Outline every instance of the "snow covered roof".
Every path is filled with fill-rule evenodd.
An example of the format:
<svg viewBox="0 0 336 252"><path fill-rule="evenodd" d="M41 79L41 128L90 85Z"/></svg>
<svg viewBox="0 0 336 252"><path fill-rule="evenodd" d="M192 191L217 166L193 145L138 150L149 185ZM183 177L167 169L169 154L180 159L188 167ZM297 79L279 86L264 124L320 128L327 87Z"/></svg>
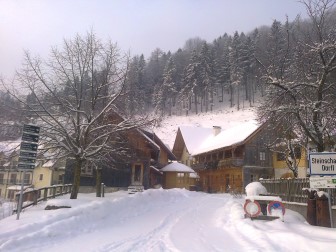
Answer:
<svg viewBox="0 0 336 252"><path fill-rule="evenodd" d="M150 132L145 130L141 130L142 134L144 134L145 135L147 139L149 139L157 145L155 146L159 146L160 151L162 147L167 153L168 157L168 159L172 160L176 160L176 159L175 155L174 155L169 147L169 146L162 142L162 141L154 132Z"/></svg>
<svg viewBox="0 0 336 252"><path fill-rule="evenodd" d="M8 155L11 154L14 150L18 150L20 147L21 139L17 139L19 140L11 141L1 141L0 144L0 152L4 152L6 154L4 155Z"/></svg>
<svg viewBox="0 0 336 252"><path fill-rule="evenodd" d="M226 130L221 131L218 135L211 134L200 144L198 148L194 150L191 154L195 155L207 152L240 143L247 139L252 133L258 129L260 125L254 120L252 120L247 122L239 124Z"/></svg>
<svg viewBox="0 0 336 252"><path fill-rule="evenodd" d="M155 141L148 137L143 131L138 129L137 131L146 139L151 143L153 147L154 147L158 150L160 150L160 146L159 145L155 143Z"/></svg>
<svg viewBox="0 0 336 252"><path fill-rule="evenodd" d="M184 141L187 149L190 154L194 152L201 144L202 142L212 134L213 130L210 128L199 127L189 126L180 126L179 128L181 132Z"/></svg>
<svg viewBox="0 0 336 252"><path fill-rule="evenodd" d="M180 172L191 173L195 173L195 171L191 168L183 164L176 162L172 162L174 163L169 164L161 169L161 171L166 172Z"/></svg>
<svg viewBox="0 0 336 252"><path fill-rule="evenodd" d="M160 170L153 166L150 166L151 169L157 172L162 174L162 172Z"/></svg>
<svg viewBox="0 0 336 252"><path fill-rule="evenodd" d="M9 167L10 166L10 162L7 162L3 164L3 167Z"/></svg>
<svg viewBox="0 0 336 252"><path fill-rule="evenodd" d="M42 165L42 167L49 168L53 167L56 162L55 160L50 160L48 161Z"/></svg>
<svg viewBox="0 0 336 252"><path fill-rule="evenodd" d="M15 185L7 187L8 190L14 190L18 191L21 190L21 185ZM31 186L24 186L23 188L24 190L30 187Z"/></svg>

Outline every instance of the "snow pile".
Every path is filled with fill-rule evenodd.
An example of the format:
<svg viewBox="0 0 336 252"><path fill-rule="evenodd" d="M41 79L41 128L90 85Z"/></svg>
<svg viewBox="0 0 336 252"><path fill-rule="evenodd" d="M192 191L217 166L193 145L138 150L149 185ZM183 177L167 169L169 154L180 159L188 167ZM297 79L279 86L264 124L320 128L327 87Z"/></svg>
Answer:
<svg viewBox="0 0 336 252"><path fill-rule="evenodd" d="M267 194L267 189L259 182L251 182L245 187L246 195L249 196L257 196L261 194Z"/></svg>

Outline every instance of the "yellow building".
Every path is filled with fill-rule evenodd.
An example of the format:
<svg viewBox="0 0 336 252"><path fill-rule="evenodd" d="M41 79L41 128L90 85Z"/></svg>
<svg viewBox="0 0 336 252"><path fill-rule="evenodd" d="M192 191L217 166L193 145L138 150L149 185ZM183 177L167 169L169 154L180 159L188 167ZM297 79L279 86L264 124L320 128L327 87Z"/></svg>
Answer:
<svg viewBox="0 0 336 252"><path fill-rule="evenodd" d="M174 162L170 164L161 169L163 173L163 189L180 188L191 189L190 186L194 187L198 176L195 176L195 171L191 168L183 164L176 162Z"/></svg>
<svg viewBox="0 0 336 252"><path fill-rule="evenodd" d="M34 188L41 188L58 184L63 184L64 180L65 168L65 161L60 161L48 160L48 161L36 167L33 172L33 180L32 185L33 183Z"/></svg>
<svg viewBox="0 0 336 252"><path fill-rule="evenodd" d="M284 152L273 152L273 162L274 172L275 178L283 178L294 177L293 173L289 168L286 162L286 153ZM308 162L305 148L301 147L296 147L295 150L295 156L297 157L296 162L298 166L298 178L302 178L307 177Z"/></svg>
<svg viewBox="0 0 336 252"><path fill-rule="evenodd" d="M21 189L22 181L25 188L32 187L32 183L33 171L31 170L26 170L24 175L23 171L17 168L18 162L18 155L16 151L12 151L10 154L4 152L0 153L0 197L9 200L14 200L15 196Z"/></svg>

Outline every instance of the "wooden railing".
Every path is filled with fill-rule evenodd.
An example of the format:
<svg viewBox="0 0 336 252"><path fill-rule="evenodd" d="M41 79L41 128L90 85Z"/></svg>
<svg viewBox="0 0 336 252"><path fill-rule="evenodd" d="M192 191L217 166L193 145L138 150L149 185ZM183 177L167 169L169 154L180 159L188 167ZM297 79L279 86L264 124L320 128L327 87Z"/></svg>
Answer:
<svg viewBox="0 0 336 252"><path fill-rule="evenodd" d="M211 169L220 169L232 167L239 167L243 166L244 162L244 159L240 157L237 157L233 158L229 158L218 160L209 161L192 164L192 166L191 167L196 170Z"/></svg>
<svg viewBox="0 0 336 252"><path fill-rule="evenodd" d="M281 197L283 201L303 203L307 203L308 195L307 191L303 189L310 187L309 178L299 178L295 179L263 179L258 181L267 189L268 194L272 195L276 195ZM336 188L331 189L331 201L332 205L336 205ZM327 189L319 189L319 191L327 191Z"/></svg>
<svg viewBox="0 0 336 252"><path fill-rule="evenodd" d="M45 201L48 199L53 198L66 194L71 193L72 184L68 184L64 185L55 185L38 189L35 189L23 192L23 200L22 209L26 208L33 205L37 205L37 203L41 201ZM16 200L18 203L20 193L16 193ZM15 208L14 212L18 211Z"/></svg>

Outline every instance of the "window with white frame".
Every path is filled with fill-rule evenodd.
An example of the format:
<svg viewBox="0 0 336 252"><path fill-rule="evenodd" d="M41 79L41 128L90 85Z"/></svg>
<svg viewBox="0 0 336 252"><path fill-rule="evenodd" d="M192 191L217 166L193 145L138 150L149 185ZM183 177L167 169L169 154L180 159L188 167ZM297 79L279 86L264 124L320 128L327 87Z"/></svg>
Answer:
<svg viewBox="0 0 336 252"><path fill-rule="evenodd" d="M262 150L259 154L260 158L260 161L265 161L266 159L266 153L263 151Z"/></svg>
<svg viewBox="0 0 336 252"><path fill-rule="evenodd" d="M27 184L25 185L30 184L30 174L29 173L25 173L24 178L24 184Z"/></svg>

